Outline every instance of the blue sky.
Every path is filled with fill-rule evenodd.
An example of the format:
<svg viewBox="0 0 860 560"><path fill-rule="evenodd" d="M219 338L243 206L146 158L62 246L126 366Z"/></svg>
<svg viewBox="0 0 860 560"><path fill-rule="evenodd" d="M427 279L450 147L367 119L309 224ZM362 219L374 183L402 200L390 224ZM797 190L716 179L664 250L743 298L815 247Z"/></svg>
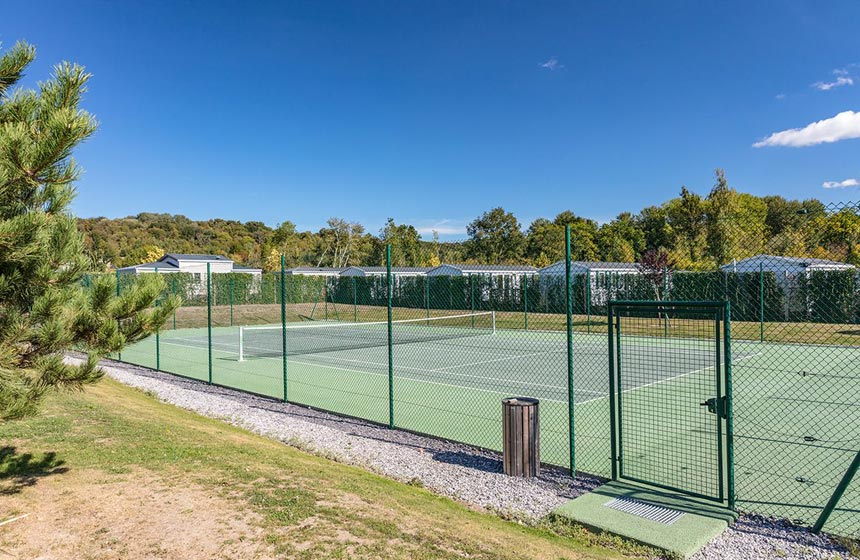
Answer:
<svg viewBox="0 0 860 560"><path fill-rule="evenodd" d="M464 224L494 205L513 211L523 223L567 209L601 221L674 197L683 185L705 195L711 187L714 167L725 167L731 186L747 192L832 201L859 199L860 159L860 2L564 2L443 1L333 2L17 2L4 8L0 39L6 47L23 38L38 46L38 59L27 73L27 86L47 77L57 61L80 61L94 74L84 106L102 122L98 134L75 154L86 170L74 208L79 215L118 217L146 211L180 213L196 219L216 217L277 223L289 219L303 229L319 229L331 215L359 221L375 234L388 217L454 238L465 237ZM848 186L824 188L826 182Z"/></svg>

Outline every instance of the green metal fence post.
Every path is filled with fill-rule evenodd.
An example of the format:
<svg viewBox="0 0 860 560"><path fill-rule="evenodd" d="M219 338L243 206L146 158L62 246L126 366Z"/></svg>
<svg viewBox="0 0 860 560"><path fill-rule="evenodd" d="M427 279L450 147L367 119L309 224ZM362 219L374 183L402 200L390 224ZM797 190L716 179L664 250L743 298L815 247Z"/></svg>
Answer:
<svg viewBox="0 0 860 560"><path fill-rule="evenodd" d="M211 286L211 264L207 262L206 269L207 306L207 332L208 342L207 346L208 352L208 381L210 385L213 380L213 361L212 338L212 309Z"/></svg>
<svg viewBox="0 0 860 560"><path fill-rule="evenodd" d="M812 529L813 533L819 533L822 529L840 500L847 489L850 483L860 468L860 451L858 451L849 467L843 476L825 507L818 518Z"/></svg>
<svg viewBox="0 0 860 560"><path fill-rule="evenodd" d="M735 510L734 454L733 437L733 408L732 375L731 330L731 305L729 301L724 302L724 337L725 371L726 429L726 452L727 472L728 504L730 509Z"/></svg>
<svg viewBox="0 0 860 560"><path fill-rule="evenodd" d="M115 276L116 286L115 290L117 298L120 296L120 273L118 269L115 272ZM118 353L118 360L122 362L122 355L121 351L119 352Z"/></svg>
<svg viewBox="0 0 860 560"><path fill-rule="evenodd" d="M764 314L765 310L764 295L764 286L763 267L763 263L760 263L759 286L759 290L760 308L759 312L760 320L760 342L763 342L764 338Z"/></svg>
<svg viewBox="0 0 860 560"><path fill-rule="evenodd" d="M156 337L155 335L156 341L156 371L160 371L160 327L156 329ZM154 269L154 272L157 276L158 272L159 274L157 265ZM156 300L156 306L160 305L160 301Z"/></svg>
<svg viewBox="0 0 860 560"><path fill-rule="evenodd" d="M230 317L230 326L232 327L234 322L233 317L233 275L232 271L229 275L228 280L229 303Z"/></svg>
<svg viewBox="0 0 860 560"><path fill-rule="evenodd" d="M285 256L281 254L280 290L280 304L282 335L282 372L283 394L283 401L288 403L288 371L287 346L286 323L286 309L285 262Z"/></svg>
<svg viewBox="0 0 860 560"><path fill-rule="evenodd" d="M571 259L570 226L566 225L565 232L566 298L567 356L567 369L568 377L567 381L568 387L569 445L569 460L571 476L576 477L575 446L574 392L573 377L572 304Z"/></svg>
<svg viewBox="0 0 860 560"><path fill-rule="evenodd" d="M528 275L524 273L523 280L523 284L524 306L524 330L528 331Z"/></svg>
<svg viewBox="0 0 860 560"><path fill-rule="evenodd" d="M616 430L616 380L615 361L613 317L612 314L613 309L611 305L607 305L607 323L608 345L609 385L610 428L611 466L611 480L618 480L618 471L616 448L616 439L617 435Z"/></svg>
<svg viewBox="0 0 860 560"><path fill-rule="evenodd" d="M393 287L391 269L391 246L386 244L386 272L387 284L386 288L387 296L387 325L388 347L388 363L389 417L389 428L394 428L395 424L394 419L394 396L393 373L393 340L392 309Z"/></svg>

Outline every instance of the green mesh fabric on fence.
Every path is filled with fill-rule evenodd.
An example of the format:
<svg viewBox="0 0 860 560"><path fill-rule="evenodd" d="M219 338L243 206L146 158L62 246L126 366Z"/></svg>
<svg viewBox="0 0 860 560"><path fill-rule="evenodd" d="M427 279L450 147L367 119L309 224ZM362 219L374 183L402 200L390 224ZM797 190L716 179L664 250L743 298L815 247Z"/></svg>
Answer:
<svg viewBox="0 0 860 560"><path fill-rule="evenodd" d="M568 280L563 263L534 273L462 275L385 275L313 277L267 272L261 275L163 272L168 291L181 297L184 305L158 335L123 351L124 361L325 410L497 450L501 450L501 399L513 396L537 397L541 402L542 460L559 466L570 467L569 410L573 409L576 470L608 477L611 471L607 314L610 301L729 301L732 319L734 396L734 467L737 508L746 511L788 518L812 526L847 472L860 446L860 273L856 236L848 248L823 243L810 254L795 258L766 254L694 271L669 268L654 272L629 263L579 263ZM638 361L659 368L655 339L693 345L702 335L699 328L680 321L655 321L641 332ZM860 537L860 481L850 479L824 529L844 535ZM573 407L568 399L567 299L570 294L573 377ZM831 210L859 230L860 209L852 205ZM668 392L693 372L676 372L665 379L654 372ZM121 277L120 290L134 279ZM392 344L387 342L389 309Z"/></svg>

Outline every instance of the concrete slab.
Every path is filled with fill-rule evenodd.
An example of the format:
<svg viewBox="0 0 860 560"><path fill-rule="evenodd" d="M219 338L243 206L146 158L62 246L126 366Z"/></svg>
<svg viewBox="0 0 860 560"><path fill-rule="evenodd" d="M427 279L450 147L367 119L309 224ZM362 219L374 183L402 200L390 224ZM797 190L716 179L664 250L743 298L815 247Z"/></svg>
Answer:
<svg viewBox="0 0 860 560"><path fill-rule="evenodd" d="M614 481L606 484L557 508L553 513L597 531L606 531L665 551L675 557L688 558L721 533L736 519L736 514L718 504L692 498L679 494L630 483ZM653 508L648 507L640 502L682 512L680 516L664 511L662 515ZM636 514L606 506L619 497L621 502L615 501L614 506L626 506ZM642 516L650 514L651 519Z"/></svg>

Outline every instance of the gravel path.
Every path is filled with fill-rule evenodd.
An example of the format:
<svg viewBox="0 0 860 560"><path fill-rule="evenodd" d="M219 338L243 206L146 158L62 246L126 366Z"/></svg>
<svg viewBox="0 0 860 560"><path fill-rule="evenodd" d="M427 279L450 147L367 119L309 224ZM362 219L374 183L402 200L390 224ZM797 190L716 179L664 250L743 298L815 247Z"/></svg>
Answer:
<svg viewBox="0 0 860 560"><path fill-rule="evenodd" d="M387 428L357 419L348 418L255 396L126 364L106 362L103 368L109 376L123 383L152 393L161 400L212 418L218 418L256 433L338 461L361 466L400 481L420 483L432 491L527 522L542 518L559 505L598 486L603 481L595 477L581 476L573 480L561 469L543 468L540 478L526 480L507 477L502 472L501 457L497 454L461 444ZM828 537L816 535L785 522L753 516L745 516L695 556L694 560L821 559L852 558L844 548Z"/></svg>

